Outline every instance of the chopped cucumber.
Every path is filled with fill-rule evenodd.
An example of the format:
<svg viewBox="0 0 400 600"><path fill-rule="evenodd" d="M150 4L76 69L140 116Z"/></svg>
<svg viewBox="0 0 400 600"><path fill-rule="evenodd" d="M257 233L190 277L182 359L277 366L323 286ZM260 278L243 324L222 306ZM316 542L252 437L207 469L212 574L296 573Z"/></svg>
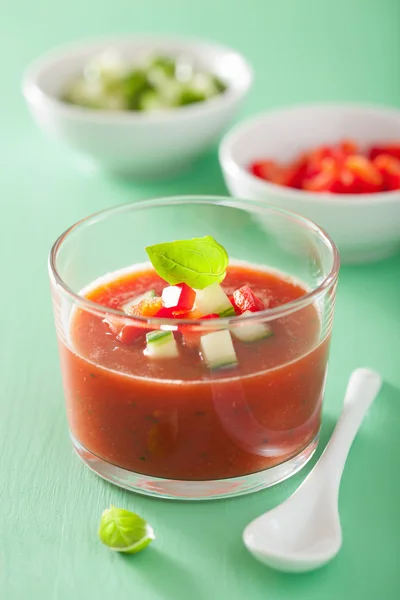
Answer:
<svg viewBox="0 0 400 600"><path fill-rule="evenodd" d="M159 94L154 90L148 90L143 92L139 100L138 105L138 109L144 111L155 111L164 110L169 107L169 106Z"/></svg>
<svg viewBox="0 0 400 600"><path fill-rule="evenodd" d="M147 344L146 349L146 353L149 358L161 359L166 358L175 358L179 356L177 345L172 332L159 330L146 333L146 340Z"/></svg>
<svg viewBox="0 0 400 600"><path fill-rule="evenodd" d="M134 298L126 303L122 306L122 310L127 313L130 314L132 308L133 308L138 305L141 301L146 300L148 300L155 297L156 295L155 290L150 290Z"/></svg>
<svg viewBox="0 0 400 600"><path fill-rule="evenodd" d="M234 316L236 316L236 313L234 308L231 304L231 306L225 310L221 313L218 315L222 318L226 318Z"/></svg>
<svg viewBox="0 0 400 600"><path fill-rule="evenodd" d="M273 336L273 332L270 326L266 324L260 323L247 323L243 323L236 326L232 328L232 334L238 339L243 342L251 342L256 341L267 338ZM254 313L250 311L246 311L241 315L247 316L254 315Z"/></svg>
<svg viewBox="0 0 400 600"><path fill-rule="evenodd" d="M123 77L126 71L126 66L122 58L115 49L110 48L108 49L92 59L84 66L84 78L88 81L99 80L103 83L107 84L111 81L115 81Z"/></svg>
<svg viewBox="0 0 400 600"><path fill-rule="evenodd" d="M221 330L203 335L200 342L202 355L208 366L212 370L217 369L235 367L238 362L237 358L230 333L228 330Z"/></svg>
<svg viewBox="0 0 400 600"><path fill-rule="evenodd" d="M221 316L233 316L235 313L231 303L222 288L218 283L215 283L202 290L196 290L195 307L204 315L213 314L215 313ZM229 310L231 314L224 314Z"/></svg>
<svg viewBox="0 0 400 600"><path fill-rule="evenodd" d="M192 90L197 93L203 95L204 99L210 98L218 94L218 89L215 83L215 80L213 76L207 73L203 72L198 72L194 74L191 82Z"/></svg>

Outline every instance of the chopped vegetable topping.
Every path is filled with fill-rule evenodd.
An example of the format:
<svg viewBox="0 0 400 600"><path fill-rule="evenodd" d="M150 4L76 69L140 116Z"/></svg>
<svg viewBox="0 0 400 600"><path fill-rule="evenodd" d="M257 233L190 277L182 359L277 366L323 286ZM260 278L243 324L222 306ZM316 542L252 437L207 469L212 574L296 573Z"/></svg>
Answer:
<svg viewBox="0 0 400 600"><path fill-rule="evenodd" d="M393 190L400 189L400 160L388 154L380 154L373 159L374 166L377 168L383 179L383 183L384 189L388 191Z"/></svg>
<svg viewBox="0 0 400 600"><path fill-rule="evenodd" d="M243 314L248 315L263 310L266 306L254 293L250 287L246 285L238 289L229 298L219 283L225 276L228 259L227 251L210 236L160 244L145 248L158 274L170 283L161 291L161 297L157 296L154 289L135 297L120 307L130 316L152 317L169 319L210 320L217 320ZM145 353L149 358L156 359L177 358L179 354L178 343L199 351L210 370L237 365L237 359L230 332L226 325L220 326L216 325L214 331L204 334L204 327L195 327L191 325L173 326L175 334L170 330L149 331L150 324L136 323L115 315L108 315L105 320L116 339L126 345L130 345L141 339L143 344L145 335L146 341ZM261 323L240 323L232 329L232 333L239 342L252 342L270 337L273 333L268 325ZM194 289L185 281L175 281L179 278L195 282L201 289Z"/></svg>
<svg viewBox="0 0 400 600"><path fill-rule="evenodd" d="M225 293L222 288L218 283L215 283L202 290L196 290L195 306L201 313L206 314L215 313L221 316L227 311L234 315L235 313L227 295Z"/></svg>
<svg viewBox="0 0 400 600"><path fill-rule="evenodd" d="M232 329L232 334L238 339L244 342L251 342L270 337L273 335L273 331L269 325L261 323L247 323L243 322ZM251 311L245 311L242 316L249 316L253 314Z"/></svg>
<svg viewBox="0 0 400 600"><path fill-rule="evenodd" d="M144 333L144 329L137 327L133 325L125 325L122 329L117 336L117 339L124 343L124 344L129 345L136 341Z"/></svg>
<svg viewBox="0 0 400 600"><path fill-rule="evenodd" d="M156 296L155 291L156 290L151 290L149 291L144 293L134 298L122 306L122 310L128 314L136 314L134 313L135 307L139 304L144 300L152 299Z"/></svg>
<svg viewBox="0 0 400 600"><path fill-rule="evenodd" d="M205 101L226 91L226 85L213 74L196 70L192 62L185 58L174 58L166 56L156 56L133 68L124 62L115 50L109 50L92 60L84 67L82 75L68 85L62 96L65 102L92 109L150 111L160 111Z"/></svg>
<svg viewBox="0 0 400 600"><path fill-rule="evenodd" d="M232 341L231 334L227 329L223 330L217 331L201 336L201 349L203 357L210 369L217 369L234 367L238 364L236 353Z"/></svg>
<svg viewBox="0 0 400 600"><path fill-rule="evenodd" d="M258 299L252 291L249 286L243 286L234 292L233 297L236 306L240 311L242 313L246 311L256 312L264 310L265 306L262 301Z"/></svg>
<svg viewBox="0 0 400 600"><path fill-rule="evenodd" d="M176 311L189 312L193 307L196 295L196 292L185 283L181 283L175 286L169 286L165 288L162 293L162 302L164 307L176 309Z"/></svg>
<svg viewBox="0 0 400 600"><path fill-rule="evenodd" d="M162 307L162 298L158 297L142 300L139 304L131 308L130 314L133 315L147 317L152 317L158 314Z"/></svg>
<svg viewBox="0 0 400 600"><path fill-rule="evenodd" d="M147 349L146 349L148 357L157 359L162 358L175 358L179 356L177 345L174 337L172 331L153 331L146 334Z"/></svg>
<svg viewBox="0 0 400 600"><path fill-rule="evenodd" d="M328 192L344 194L357 194L372 193L400 189L399 165L400 161L400 143L391 143L372 146L366 153L362 153L355 142L347 139L335 145L322 145L315 149L302 154L299 158L288 164L283 164L271 159L260 160L253 163L249 166L250 172L257 177L278 185L315 192Z"/></svg>

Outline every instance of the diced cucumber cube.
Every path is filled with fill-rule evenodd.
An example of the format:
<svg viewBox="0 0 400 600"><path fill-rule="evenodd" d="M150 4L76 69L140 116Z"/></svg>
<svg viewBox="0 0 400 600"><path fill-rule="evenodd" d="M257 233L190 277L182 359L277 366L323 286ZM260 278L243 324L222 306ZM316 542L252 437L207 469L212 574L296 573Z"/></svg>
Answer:
<svg viewBox="0 0 400 600"><path fill-rule="evenodd" d="M138 104L138 109L145 111L154 111L165 110L169 106L167 102L163 99L157 91L153 90L149 90L142 93L139 99Z"/></svg>
<svg viewBox="0 0 400 600"><path fill-rule="evenodd" d="M252 342L267 338L273 336L273 331L268 324L260 323L250 323L242 322L236 326L231 329L232 334L238 339L243 342ZM250 311L245 311L241 316L246 316L254 315L254 313Z"/></svg>
<svg viewBox="0 0 400 600"><path fill-rule="evenodd" d="M159 359L168 358L175 358L179 356L179 354L176 342L172 332L159 330L160 331L153 331L146 334L146 353L149 358Z"/></svg>
<svg viewBox="0 0 400 600"><path fill-rule="evenodd" d="M113 49L111 48L106 50L99 55L95 57L87 63L84 69L84 76L87 81L100 80L103 85L122 78L126 71L126 65L119 54Z"/></svg>
<svg viewBox="0 0 400 600"><path fill-rule="evenodd" d="M218 315L222 318L226 318L234 316L236 316L236 313L232 305L230 307L225 310L221 313Z"/></svg>
<svg viewBox="0 0 400 600"><path fill-rule="evenodd" d="M238 363L236 354L230 333L228 330L220 330L200 336L202 337L200 343L202 355L209 368L213 370L223 368L235 367Z"/></svg>
<svg viewBox="0 0 400 600"><path fill-rule="evenodd" d="M204 93L193 88L188 85L182 87L179 95L178 102L179 106L183 106L199 102L205 101L207 98Z"/></svg>
<svg viewBox="0 0 400 600"><path fill-rule="evenodd" d="M218 89L215 83L213 76L207 73L203 72L196 72L193 77L191 83L193 90L204 95L204 98L210 98L218 93Z"/></svg>
<svg viewBox="0 0 400 600"><path fill-rule="evenodd" d="M196 290L195 306L203 315L214 314L219 314L220 316L227 311L231 311L231 314L225 315L223 316L233 316L235 313L231 303L228 297L218 283L215 283L202 290Z"/></svg>

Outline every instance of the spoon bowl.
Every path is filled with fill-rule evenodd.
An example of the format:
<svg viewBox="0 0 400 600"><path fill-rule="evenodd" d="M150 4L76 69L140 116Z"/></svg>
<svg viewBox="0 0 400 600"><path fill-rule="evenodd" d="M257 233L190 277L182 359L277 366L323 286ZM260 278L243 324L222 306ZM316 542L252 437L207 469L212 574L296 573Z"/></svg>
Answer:
<svg viewBox="0 0 400 600"><path fill-rule="evenodd" d="M321 457L297 491L282 504L257 518L246 527L243 536L244 543L248 549L257 559L271 567L282 571L293 572L303 572L313 570L322 566L336 556L342 546L342 535L338 507L338 496L341 477L350 447L368 409L378 393L381 386L381 377L376 373L367 369L357 369L350 378L346 393L343 411L332 436Z"/></svg>
<svg viewBox="0 0 400 600"><path fill-rule="evenodd" d="M342 544L342 535L338 510L328 493L321 490L313 490L316 494L311 501L307 494L302 494L302 499L294 495L281 505L267 513L268 519L265 514L256 519L244 531L244 542L246 546L258 560L278 570L292 572L301 572L313 570L323 565L334 557L340 549Z"/></svg>

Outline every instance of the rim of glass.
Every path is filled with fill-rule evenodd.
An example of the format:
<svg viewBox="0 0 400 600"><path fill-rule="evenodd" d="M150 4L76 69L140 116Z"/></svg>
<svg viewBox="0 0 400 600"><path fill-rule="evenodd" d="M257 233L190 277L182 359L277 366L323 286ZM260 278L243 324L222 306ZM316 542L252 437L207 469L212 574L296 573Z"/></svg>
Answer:
<svg viewBox="0 0 400 600"><path fill-rule="evenodd" d="M318 235L329 249L332 255L332 268L319 285L300 297L280 306L265 309L242 319L249 322L270 320L287 315L314 302L337 281L340 264L340 257L338 249L330 236L320 227L312 221L294 212L260 201L236 199L232 197L199 195L182 195L135 202L101 210L78 221L63 232L56 240L51 248L48 261L49 272L51 281L60 289L64 295L91 312L95 312L105 316L111 314L122 317L127 321L146 323L150 323L154 326L159 325L183 325L200 326L206 328L215 328L215 319L202 320L151 317L133 316L129 315L120 310L110 308L92 301L73 291L63 279L57 270L57 255L63 243L69 235L79 229L105 219L111 215L151 208L164 207L168 205L197 204L220 205L249 211L253 207L287 217L300 226L304 227ZM217 319L224 324L229 324L237 321L242 316L236 316Z"/></svg>

